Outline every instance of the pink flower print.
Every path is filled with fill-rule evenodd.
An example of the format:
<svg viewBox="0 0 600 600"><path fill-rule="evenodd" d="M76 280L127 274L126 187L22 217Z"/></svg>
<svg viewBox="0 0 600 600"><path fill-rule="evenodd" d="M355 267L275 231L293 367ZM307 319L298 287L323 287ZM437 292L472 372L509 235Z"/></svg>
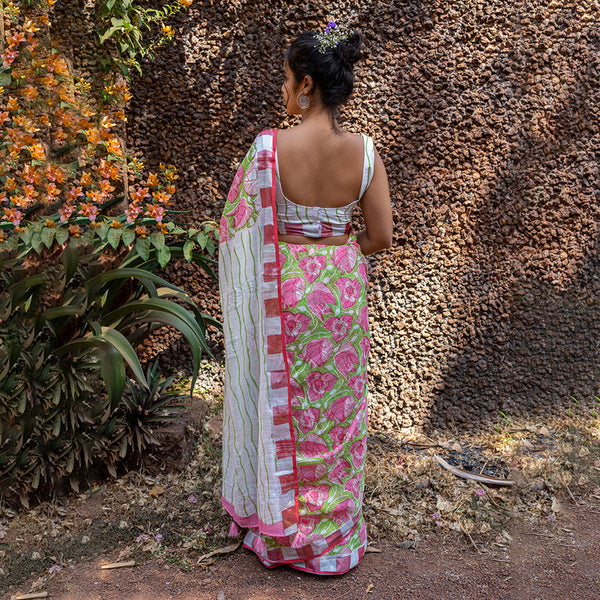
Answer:
<svg viewBox="0 0 600 600"><path fill-rule="evenodd" d="M344 488L347 491L353 494L358 499L360 492L360 477L358 476L350 479L345 483Z"/></svg>
<svg viewBox="0 0 600 600"><path fill-rule="evenodd" d="M368 314L368 308L369 307L365 306L359 311L358 322L358 323L360 327L363 331L368 331L369 327Z"/></svg>
<svg viewBox="0 0 600 600"><path fill-rule="evenodd" d="M355 510L356 503L354 499L346 499L338 504L331 513L331 517L336 523L341 524L350 520L354 514Z"/></svg>
<svg viewBox="0 0 600 600"><path fill-rule="evenodd" d="M304 410L294 410L293 415L296 420L298 429L303 433L306 433L313 429L315 425L318 421L320 416L320 411L315 408Z"/></svg>
<svg viewBox="0 0 600 600"><path fill-rule="evenodd" d="M329 480L334 483L341 485L343 480L349 475L351 468L350 464L344 459L339 460L335 466L332 470L329 476Z"/></svg>
<svg viewBox="0 0 600 600"><path fill-rule="evenodd" d="M219 242L222 243L227 242L229 238L228 233L228 222L227 217L223 216L220 221L219 236Z"/></svg>
<svg viewBox="0 0 600 600"><path fill-rule="evenodd" d="M227 198L227 202L233 202L237 198L239 190L240 185L242 181L244 174L244 170L242 166L240 166L237 171L230 189Z"/></svg>
<svg viewBox="0 0 600 600"><path fill-rule="evenodd" d="M334 360L337 368L346 378L348 375L356 370L359 363L359 359L358 354L354 347L349 343L344 343L342 346L341 351L337 353Z"/></svg>
<svg viewBox="0 0 600 600"><path fill-rule="evenodd" d="M258 171L255 164L253 162L248 168L245 175L243 187L245 192L250 196L254 196L258 194L259 187L258 184Z"/></svg>
<svg viewBox="0 0 600 600"><path fill-rule="evenodd" d="M317 371L311 371L306 378L309 387L308 392L310 403L318 401L329 391L333 388L337 380L336 376L330 373L321 373Z"/></svg>
<svg viewBox="0 0 600 600"><path fill-rule="evenodd" d="M226 216L233 216L234 220L233 224L235 228L239 228L246 224L250 217L252 212L252 208L248 204L245 198L242 198L237 206L234 207Z"/></svg>
<svg viewBox="0 0 600 600"><path fill-rule="evenodd" d="M337 342L339 342L345 338L352 325L352 317L348 315L344 315L340 317L332 317L326 320L324 324L327 329L331 332L331 337Z"/></svg>
<svg viewBox="0 0 600 600"><path fill-rule="evenodd" d="M284 311L284 329L287 341L295 341L299 334L306 331L310 322L310 318L308 316L301 314L295 314L288 311Z"/></svg>
<svg viewBox="0 0 600 600"><path fill-rule="evenodd" d="M308 457L320 456L328 452L328 447L322 438L315 434L309 433L304 441L298 441L298 451Z"/></svg>
<svg viewBox="0 0 600 600"><path fill-rule="evenodd" d="M282 300L284 309L296 306L304 294L306 285L304 279L299 277L286 280L282 283Z"/></svg>
<svg viewBox="0 0 600 600"><path fill-rule="evenodd" d="M360 542L364 544L365 543L367 539L366 532L366 528L363 522L363 526L359 528L359 538Z"/></svg>
<svg viewBox="0 0 600 600"><path fill-rule="evenodd" d="M334 345L331 339L327 338L321 338L309 342L300 354L302 359L313 367L320 367L327 363L333 352L333 347Z"/></svg>
<svg viewBox="0 0 600 600"><path fill-rule="evenodd" d="M348 383L349 387L353 390L354 394L357 399L364 395L365 382L366 383L364 374L360 374L362 375L357 375L349 379Z"/></svg>
<svg viewBox="0 0 600 600"><path fill-rule="evenodd" d="M365 457L366 447L366 438L361 438L363 439L357 441L351 446L350 451L352 455L352 459L355 467L358 468L362 465Z"/></svg>
<svg viewBox="0 0 600 600"><path fill-rule="evenodd" d="M318 480L325 476L327 472L327 467L324 463L320 463L316 465L302 465L298 467L298 477L299 481L313 482Z"/></svg>
<svg viewBox="0 0 600 600"><path fill-rule="evenodd" d="M301 400L304 395L304 393L301 387L296 380L290 377L290 389L292 401L292 405L299 405ZM291 362L288 364L292 364Z"/></svg>
<svg viewBox="0 0 600 600"><path fill-rule="evenodd" d="M369 353L370 345L370 341L368 336L364 336L360 342L360 346L362 351L362 354L365 364Z"/></svg>
<svg viewBox="0 0 600 600"><path fill-rule="evenodd" d="M359 276L363 283L366 285L368 280L367 268L366 261L363 259L360 263L358 268Z"/></svg>
<svg viewBox="0 0 600 600"><path fill-rule="evenodd" d="M361 292L361 283L356 280L342 277L337 280L336 285L339 289L341 302L343 308L346 309L355 304L359 297Z"/></svg>
<svg viewBox="0 0 600 600"><path fill-rule="evenodd" d="M356 246L346 245L341 245L336 248L333 255L333 262L338 268L347 273L350 273L354 267L356 263L358 253Z"/></svg>
<svg viewBox="0 0 600 600"><path fill-rule="evenodd" d="M304 271L307 280L310 284L317 278L326 266L326 260L324 256L306 256L299 261L300 268Z"/></svg>
<svg viewBox="0 0 600 600"><path fill-rule="evenodd" d="M344 396L337 399L325 413L330 420L335 420L339 423L344 422L352 413L355 407L356 403L355 399L350 396Z"/></svg>
<svg viewBox="0 0 600 600"><path fill-rule="evenodd" d="M333 442L334 446L341 446L344 442L346 438L347 431L347 427L337 426L331 430L329 434Z"/></svg>
<svg viewBox="0 0 600 600"><path fill-rule="evenodd" d="M332 312L332 307L335 302L335 297L325 284L317 281L313 286L313 291L308 294L307 299L307 305L309 309L321 319L322 319L325 312Z"/></svg>
<svg viewBox="0 0 600 600"><path fill-rule="evenodd" d="M288 244L288 248L297 260L299 260L299 255L307 253L308 251L307 247L305 245L295 244Z"/></svg>
<svg viewBox="0 0 600 600"><path fill-rule="evenodd" d="M307 509L312 512L320 510L329 497L330 487L327 485L319 485L317 486L311 485L300 487L299 491L305 502Z"/></svg>
<svg viewBox="0 0 600 600"><path fill-rule="evenodd" d="M299 515L298 527L303 533L308 534L314 530L316 526L321 520L321 515Z"/></svg>

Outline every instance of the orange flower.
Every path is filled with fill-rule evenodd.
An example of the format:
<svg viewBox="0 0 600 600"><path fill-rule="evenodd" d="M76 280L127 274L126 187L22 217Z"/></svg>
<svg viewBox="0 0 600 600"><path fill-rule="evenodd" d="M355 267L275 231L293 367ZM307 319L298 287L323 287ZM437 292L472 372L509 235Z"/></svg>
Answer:
<svg viewBox="0 0 600 600"><path fill-rule="evenodd" d="M96 144L100 142L101 140L100 132L95 128L89 128L91 129L84 130L84 135L85 134L89 143Z"/></svg>
<svg viewBox="0 0 600 600"><path fill-rule="evenodd" d="M166 234L168 233L168 229L166 225L164 223L160 222L161 223L157 223L157 228L161 233Z"/></svg>
<svg viewBox="0 0 600 600"><path fill-rule="evenodd" d="M105 143L106 148L109 154L117 156L122 156L122 148L117 138L112 138Z"/></svg>
<svg viewBox="0 0 600 600"><path fill-rule="evenodd" d="M19 104L17 98L11 97L9 97L9 101L8 101L6 106L7 110L11 111L15 111L19 109Z"/></svg>
<svg viewBox="0 0 600 600"><path fill-rule="evenodd" d="M49 182L51 183L46 183L45 186L47 193L49 197L56 197L60 195L60 191L57 187L54 182Z"/></svg>
<svg viewBox="0 0 600 600"><path fill-rule="evenodd" d="M13 191L16 189L17 185L14 177L8 177L6 180L4 187L7 191Z"/></svg>
<svg viewBox="0 0 600 600"><path fill-rule="evenodd" d="M33 21L32 21L28 18L26 18L23 26L23 30L28 33L33 34L38 31L39 31L39 28L34 25Z"/></svg>
<svg viewBox="0 0 600 600"><path fill-rule="evenodd" d="M149 233L146 227L142 225L138 225L140 226L136 226L136 235L137 235L143 238L147 237Z"/></svg>
<svg viewBox="0 0 600 600"><path fill-rule="evenodd" d="M102 200L103 195L101 191L93 190L86 192L86 194L87 198L92 202L101 202Z"/></svg>
<svg viewBox="0 0 600 600"><path fill-rule="evenodd" d="M151 187L158 186L160 182L157 175L153 173L150 173L148 177L147 184L147 185Z"/></svg>
<svg viewBox="0 0 600 600"><path fill-rule="evenodd" d="M98 171L103 178L106 179L115 180L119 179L119 170L117 166L112 162L102 159L98 168Z"/></svg>
<svg viewBox="0 0 600 600"><path fill-rule="evenodd" d="M178 0L179 4L186 8L190 6L193 2L193 0Z"/></svg>
<svg viewBox="0 0 600 600"><path fill-rule="evenodd" d="M77 198L83 196L84 196L82 189L82 187L77 187L73 186L70 190L68 194L70 200L74 202L77 202Z"/></svg>
<svg viewBox="0 0 600 600"><path fill-rule="evenodd" d="M22 196L11 196L10 201L16 206L20 208L26 208L30 203L30 199L26 198Z"/></svg>
<svg viewBox="0 0 600 600"><path fill-rule="evenodd" d="M155 219L157 223L160 223L162 220L165 212L163 207L158 205L154 205L146 204L146 212L150 217Z"/></svg>
<svg viewBox="0 0 600 600"><path fill-rule="evenodd" d="M130 193L131 197L134 202L139 202L143 200L145 198L150 197L149 190L148 188L140 188L142 189L137 189L131 192Z"/></svg>
<svg viewBox="0 0 600 600"><path fill-rule="evenodd" d="M20 211L12 208L4 208L4 212L5 214L4 218L12 222L15 227L19 226L23 215Z"/></svg>
<svg viewBox="0 0 600 600"><path fill-rule="evenodd" d="M99 184L103 194L108 194L116 189L115 188L115 187L111 185L109 180L101 180Z"/></svg>
<svg viewBox="0 0 600 600"><path fill-rule="evenodd" d="M49 227L55 227L56 225L56 224L53 220L48 218L48 219L45 220L44 225L44 226Z"/></svg>
<svg viewBox="0 0 600 600"><path fill-rule="evenodd" d="M40 161L45 159L45 152L43 147L41 143L37 143L30 146L30 149L31 157L36 160L40 160Z"/></svg>
<svg viewBox="0 0 600 600"><path fill-rule="evenodd" d="M72 236L77 237L81 236L82 232L80 227L79 226L79 225L74 224L69 226L69 232Z"/></svg>
<svg viewBox="0 0 600 600"><path fill-rule="evenodd" d="M23 188L26 198L32 199L38 196L39 194L35 189L33 185L29 184L23 186Z"/></svg>
<svg viewBox="0 0 600 600"><path fill-rule="evenodd" d="M164 203L168 205L172 204L169 200L171 196L170 195L166 193L161 191L157 191L152 194L152 195L160 204Z"/></svg>
<svg viewBox="0 0 600 600"><path fill-rule="evenodd" d="M23 95L27 100L31 101L39 97L39 91L35 87L31 85L27 85L23 90Z"/></svg>
<svg viewBox="0 0 600 600"><path fill-rule="evenodd" d="M166 187L168 193L172 196L175 193L176 189L174 185L170 184Z"/></svg>
<svg viewBox="0 0 600 600"><path fill-rule="evenodd" d="M100 124L102 128L109 129L115 126L115 124L111 121L109 115L104 115L106 116L103 116Z"/></svg>
<svg viewBox="0 0 600 600"><path fill-rule="evenodd" d="M175 33L172 27L164 25L162 25L161 28L163 35L167 37L172 37L176 34Z"/></svg>
<svg viewBox="0 0 600 600"><path fill-rule="evenodd" d="M83 172L80 178L80 182L79 183L83 186L91 185L93 180L91 174L88 172Z"/></svg>
<svg viewBox="0 0 600 600"><path fill-rule="evenodd" d="M121 229L123 228L123 224L118 221L114 220L113 219L110 223L110 227L117 229Z"/></svg>
<svg viewBox="0 0 600 600"><path fill-rule="evenodd" d="M165 178L169 181L172 181L179 178L179 176L175 174L175 171L168 171L164 173Z"/></svg>
<svg viewBox="0 0 600 600"><path fill-rule="evenodd" d="M8 112L0 112L0 123L2 124L10 120L10 117Z"/></svg>
<svg viewBox="0 0 600 600"><path fill-rule="evenodd" d="M54 165L48 165L46 173L47 177L50 181L54 181L60 184L64 182L65 178L65 174L63 170L59 168Z"/></svg>
<svg viewBox="0 0 600 600"><path fill-rule="evenodd" d="M98 207L90 203L80 203L80 212L85 216L89 218L91 222L95 222L98 214Z"/></svg>

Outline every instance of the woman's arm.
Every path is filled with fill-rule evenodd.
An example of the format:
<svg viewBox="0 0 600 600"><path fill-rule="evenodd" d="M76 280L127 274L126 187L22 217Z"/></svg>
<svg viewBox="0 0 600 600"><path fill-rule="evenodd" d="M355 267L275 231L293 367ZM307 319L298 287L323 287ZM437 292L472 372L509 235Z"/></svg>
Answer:
<svg viewBox="0 0 600 600"><path fill-rule="evenodd" d="M357 240L364 255L368 255L392 246L393 226L393 221L387 176L384 165L377 150L375 150L375 161L373 177L359 204L360 204L366 228L357 234Z"/></svg>

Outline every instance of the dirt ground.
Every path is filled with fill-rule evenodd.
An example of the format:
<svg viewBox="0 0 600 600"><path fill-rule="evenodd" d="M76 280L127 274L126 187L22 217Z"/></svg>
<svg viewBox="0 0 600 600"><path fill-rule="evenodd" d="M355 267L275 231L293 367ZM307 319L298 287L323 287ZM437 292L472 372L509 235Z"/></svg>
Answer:
<svg viewBox="0 0 600 600"><path fill-rule="evenodd" d="M565 502L563 516L559 523L549 523L543 528L517 521L509 531L511 543L475 548L472 542L456 533L432 534L411 549L405 549L383 539L373 547L381 552L368 552L360 566L346 575L335 577L322 577L301 573L288 568L265 569L251 552L241 547L231 554L216 559L211 565L187 572L154 558L131 568L101 570L101 565L118 559L119 550L90 562L81 562L70 566L53 576L44 589L52 600L280 600L284 599L303 600L418 600L597 600L600 587L600 512ZM28 585L20 587L27 592Z"/></svg>

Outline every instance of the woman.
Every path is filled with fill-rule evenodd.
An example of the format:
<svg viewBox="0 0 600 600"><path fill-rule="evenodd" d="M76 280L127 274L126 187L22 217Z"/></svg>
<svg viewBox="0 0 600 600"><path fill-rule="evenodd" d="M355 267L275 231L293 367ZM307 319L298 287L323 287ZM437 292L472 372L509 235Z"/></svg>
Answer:
<svg viewBox="0 0 600 600"><path fill-rule="evenodd" d="M381 159L367 136L353 135L337 127L338 108L351 95L354 79L352 68L360 57L360 36L330 23L323 34L303 33L291 45L284 60L285 80L282 89L287 112L302 117L301 124L285 131L267 130L258 135L234 178L221 223L219 268L224 325L226 361L223 442L223 505L234 520L230 534L237 535L239 526L248 528L244 541L267 567L284 564L318 574L342 574L360 563L366 547L366 532L362 514L367 408L366 370L369 346L367 304L367 255L391 246L393 226L387 178ZM366 228L355 235L349 227L355 205L360 205Z"/></svg>

